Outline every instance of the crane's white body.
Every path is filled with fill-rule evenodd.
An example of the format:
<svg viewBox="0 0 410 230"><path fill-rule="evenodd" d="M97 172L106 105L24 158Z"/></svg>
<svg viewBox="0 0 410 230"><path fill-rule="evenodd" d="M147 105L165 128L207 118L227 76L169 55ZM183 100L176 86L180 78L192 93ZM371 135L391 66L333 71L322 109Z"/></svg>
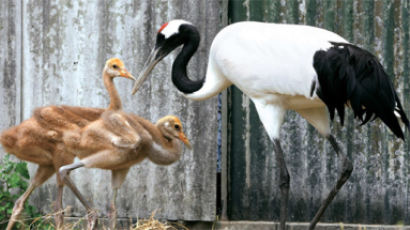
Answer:
<svg viewBox="0 0 410 230"><path fill-rule="evenodd" d="M300 25L289 25L253 22L239 22L226 27L217 34L211 46L206 77L204 84L199 91L184 95L190 99L199 100L206 99L215 95L232 84L236 86L254 102L261 120L271 139L279 137L279 130L282 123L284 114L287 109L295 110L311 123L323 135L329 134L329 120L325 105L316 95L310 97L310 89L312 82L317 76L316 72L313 66L313 58L316 51L325 50L332 46L330 42L339 42L348 43L345 39L335 33L315 27Z"/></svg>
<svg viewBox="0 0 410 230"><path fill-rule="evenodd" d="M323 29L301 25L286 25L256 22L242 22L230 25L219 32L211 45L206 76L198 80L193 80L188 77L186 68L191 58L197 50L200 40L199 31L193 24L183 20L173 20L162 25L157 34L155 46L133 88L134 95L158 62L178 47L183 46L172 66L172 81L176 88L188 98L195 100L204 100L214 96L232 84L236 86L254 102L260 119L273 143L276 163L280 170L278 180L281 194L280 209L280 229L285 230L286 224L290 179L279 137L280 130L286 110L295 110L327 138L339 156L342 170L336 183L310 223L309 229L313 229L334 197L350 176L353 169L351 161L342 153L335 139L330 133L328 108L333 120L335 109L342 120L344 116L343 106L347 103L351 103L355 115L365 123L375 114L399 137L404 138L393 112L393 108L401 116L404 123L410 126L389 78L376 58L367 51L348 43L345 39L334 33ZM378 98L382 103L374 103L374 98Z"/></svg>

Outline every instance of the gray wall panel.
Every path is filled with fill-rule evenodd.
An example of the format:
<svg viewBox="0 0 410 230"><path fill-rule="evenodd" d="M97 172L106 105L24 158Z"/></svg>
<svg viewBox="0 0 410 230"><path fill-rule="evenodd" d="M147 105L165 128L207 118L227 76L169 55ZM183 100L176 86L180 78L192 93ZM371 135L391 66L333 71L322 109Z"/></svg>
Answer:
<svg viewBox="0 0 410 230"><path fill-rule="evenodd" d="M20 24L21 20L20 16L20 4L13 1L2 1L0 4L0 80L0 129L2 130L20 121L20 84L21 68L20 63L21 39ZM4 154L0 153L0 157Z"/></svg>
<svg viewBox="0 0 410 230"><path fill-rule="evenodd" d="M105 60L111 57L120 57L132 74L138 75L155 41L157 29L164 23L174 18L184 18L196 24L204 35L201 40L199 51L190 63L188 71L192 78L197 79L205 75L209 47L214 36L221 27L222 1L173 1L84 1L36 1L22 1L23 5L14 6L11 1L1 1L0 6L0 46L0 64L6 68L0 68L2 87L0 93L0 112L6 117L0 120L0 126L3 130L19 121L19 107L24 119L30 117L34 108L45 105L56 104L64 104L97 107L106 107L108 103L108 95L103 85L101 75ZM174 55L160 63L149 79L135 96L130 95L132 83L124 79L116 79L115 83L120 92L125 110L142 116L154 122L162 116L173 114L181 118L187 134L193 145L193 151L186 150L178 162L168 167L160 167L146 161L132 168L118 196L118 217L147 217L156 209L158 218L193 220L213 220L215 215L216 167L217 97L200 103L189 101L182 96L171 83L170 72ZM103 216L107 216L111 193L110 186L110 173L100 170L81 169L72 173L72 177L86 197L91 200ZM33 193L30 201L45 213L52 212L51 202L56 197L55 176ZM81 216L86 213L79 201L75 199L70 190L65 188L64 206L72 206L71 216ZM16 28L22 31L21 47L15 47ZM20 92L18 78L23 75L22 102L16 101ZM22 62L20 66L15 63L20 56L15 53L21 53ZM14 74L16 68L22 68L22 74ZM36 165L29 164L30 172L34 172ZM17 10L22 12L21 22L19 16Z"/></svg>

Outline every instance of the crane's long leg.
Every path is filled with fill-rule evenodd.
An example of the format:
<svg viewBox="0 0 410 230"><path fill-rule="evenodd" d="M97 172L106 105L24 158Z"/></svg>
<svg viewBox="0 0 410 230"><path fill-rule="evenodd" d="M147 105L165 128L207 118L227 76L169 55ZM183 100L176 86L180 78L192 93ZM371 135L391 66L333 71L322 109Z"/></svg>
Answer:
<svg viewBox="0 0 410 230"><path fill-rule="evenodd" d="M113 193L111 201L111 210L109 216L109 225L111 230L115 230L116 228L117 211L116 206L116 199L118 191L118 189L114 188L113 191Z"/></svg>
<svg viewBox="0 0 410 230"><path fill-rule="evenodd" d="M62 200L63 194L64 184L62 184L58 183L58 189L56 202L55 206L56 214L54 217L56 226L56 229L58 230L63 228L64 219L64 215L62 207Z"/></svg>
<svg viewBox="0 0 410 230"><path fill-rule="evenodd" d="M116 206L116 199L118 190L121 185L122 185L129 170L129 168L125 168L125 169L116 170L112 170L112 180L111 184L113 192L113 195L111 201L111 209L109 221L110 221L110 228L111 230L115 230L116 228L117 211Z"/></svg>
<svg viewBox="0 0 410 230"><path fill-rule="evenodd" d="M278 166L280 170L279 177L279 183L281 195L280 200L281 198L280 211L280 230L285 230L286 228L287 213L288 203L289 190L290 184L290 177L287 169L285 159L284 161L284 156L280 143L279 139L274 139L273 144L274 142L274 148L276 161Z"/></svg>
<svg viewBox="0 0 410 230"><path fill-rule="evenodd" d="M64 219L64 212L62 202L64 187L64 182L59 173L56 173L57 189L58 189L57 194L55 205L55 213L54 217L56 228L58 230L63 229ZM54 154L54 167L55 171L59 171L60 167L71 164L74 160L74 156L71 155L64 151L65 150L65 146L60 144L57 145L57 150Z"/></svg>
<svg viewBox="0 0 410 230"><path fill-rule="evenodd" d="M85 207L88 213L88 229L93 229L96 227L97 223L97 217L96 212L92 210L91 206L88 202L82 195L78 189L74 184L70 178L69 175L70 171L85 166L85 164L81 162L77 162L72 164L61 167L59 171L59 174L61 178L68 187L72 190L75 195Z"/></svg>
<svg viewBox="0 0 410 230"><path fill-rule="evenodd" d="M327 137L337 154L340 158L341 168L342 166L341 172L335 186L333 188L330 192L327 197L323 202L321 206L312 220L310 224L309 229L311 230L315 228L315 226L320 219L326 209L331 202L334 198L342 186L343 186L350 176L352 172L353 168L352 162L349 160L345 154L341 153L340 149L335 139L332 135L330 135Z"/></svg>
<svg viewBox="0 0 410 230"><path fill-rule="evenodd" d="M64 180L64 182L73 192L81 202L86 208L88 212L88 229L94 229L97 224L97 217L96 213L92 210L91 206L81 194L68 175L70 171L81 167L94 168L101 168L105 169L108 168L112 168L127 162L128 158L123 155L121 151L107 150L103 150L88 157L84 158L79 162L74 163L69 165L66 165L60 168L59 173L60 177ZM125 179L126 172L124 176Z"/></svg>
<svg viewBox="0 0 410 230"><path fill-rule="evenodd" d="M274 152L277 164L280 170L279 175L279 184L281 196L280 197L281 201L280 208L280 230L285 230L286 228L288 201L290 183L290 179L283 153L280 143L279 138L280 127L283 121L284 116L286 111L283 107L277 106L256 100L253 100L258 113L259 117L265 128L274 145Z"/></svg>
<svg viewBox="0 0 410 230"><path fill-rule="evenodd" d="M55 173L54 168L51 166L41 166L40 164L35 175L29 186L25 192L19 198L15 203L13 210L12 215L7 226L7 230L11 230L24 208L24 205L26 201L31 194L34 190L36 188L42 184Z"/></svg>

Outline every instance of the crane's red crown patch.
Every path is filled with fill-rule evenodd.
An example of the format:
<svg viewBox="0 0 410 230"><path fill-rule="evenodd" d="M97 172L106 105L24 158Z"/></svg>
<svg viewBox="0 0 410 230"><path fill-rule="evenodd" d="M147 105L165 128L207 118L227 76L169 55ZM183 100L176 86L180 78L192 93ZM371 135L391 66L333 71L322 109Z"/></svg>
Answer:
<svg viewBox="0 0 410 230"><path fill-rule="evenodd" d="M163 24L158 31L159 34L168 24L168 22L167 22Z"/></svg>

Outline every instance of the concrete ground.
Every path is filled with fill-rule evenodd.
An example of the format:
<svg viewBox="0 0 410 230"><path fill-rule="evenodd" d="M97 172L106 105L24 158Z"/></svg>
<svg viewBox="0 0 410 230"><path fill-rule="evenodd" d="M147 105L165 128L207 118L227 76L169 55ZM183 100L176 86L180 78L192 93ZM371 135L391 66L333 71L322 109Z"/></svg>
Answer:
<svg viewBox="0 0 410 230"><path fill-rule="evenodd" d="M186 227L190 230L278 230L279 228L278 222L258 221L218 221L216 222L180 222L178 223ZM316 226L315 230L410 230L410 225L381 225L359 224L337 223L320 223ZM118 219L117 230L130 230L130 224L136 222L136 220L124 219ZM304 230L308 229L309 223L298 223L291 222L287 223L287 230ZM104 218L99 218L99 227L104 226L108 226L108 221ZM78 218L64 218L68 222L78 221ZM177 230L187 230L181 227ZM85 225L85 221L83 218L83 222Z"/></svg>
<svg viewBox="0 0 410 230"><path fill-rule="evenodd" d="M220 221L215 224L213 228L209 226L200 226L199 222L197 227L194 225L189 229L194 230L203 230L207 229L220 230L275 230L279 229L277 222L249 221ZM396 225L367 225L355 224L333 223L321 223L316 226L315 230L379 230L410 230L410 226ZM287 223L287 230L306 230L310 223Z"/></svg>

